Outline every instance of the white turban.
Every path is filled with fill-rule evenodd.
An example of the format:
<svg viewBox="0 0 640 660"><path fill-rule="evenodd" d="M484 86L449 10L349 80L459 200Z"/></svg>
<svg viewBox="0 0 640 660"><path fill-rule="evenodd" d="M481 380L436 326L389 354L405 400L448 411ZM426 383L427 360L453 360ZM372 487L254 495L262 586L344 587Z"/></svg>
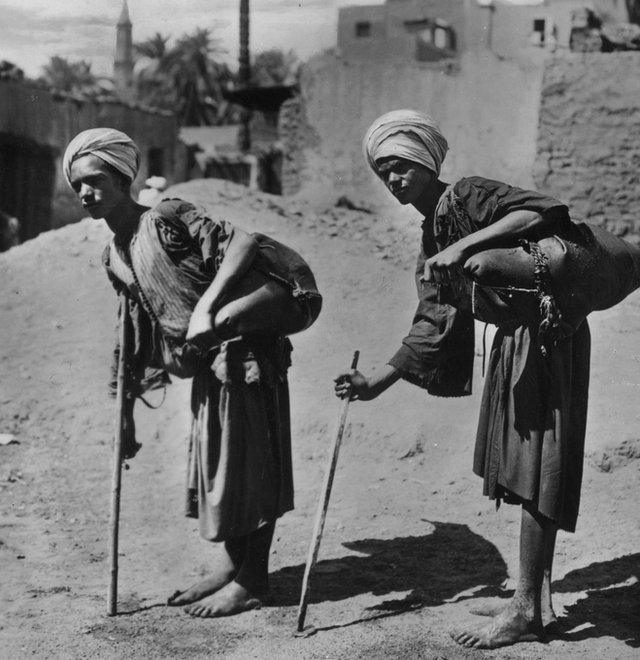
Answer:
<svg viewBox="0 0 640 660"><path fill-rule="evenodd" d="M448 145L437 124L429 115L413 110L403 109L389 112L376 119L367 131L363 143L366 158L371 168L378 173L375 161L382 158L394 156L403 158L423 165L439 175L442 163L448 150Z"/></svg>
<svg viewBox="0 0 640 660"><path fill-rule="evenodd" d="M123 132L110 128L96 128L82 131L70 142L65 151L63 159L63 169L66 180L70 185L71 171L71 164L78 158L88 155L95 155L124 175L132 181L134 180L139 168L140 158L140 153L138 148L130 137Z"/></svg>

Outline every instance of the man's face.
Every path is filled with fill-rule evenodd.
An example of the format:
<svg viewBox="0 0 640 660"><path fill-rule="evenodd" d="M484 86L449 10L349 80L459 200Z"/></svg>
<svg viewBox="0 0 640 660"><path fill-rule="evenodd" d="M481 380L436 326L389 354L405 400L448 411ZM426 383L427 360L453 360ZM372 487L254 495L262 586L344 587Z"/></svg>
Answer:
<svg viewBox="0 0 640 660"><path fill-rule="evenodd" d="M404 205L413 203L424 193L426 189L437 177L429 169L422 165L406 159L393 156L377 160L376 164L377 170L387 187L400 203Z"/></svg>
<svg viewBox="0 0 640 660"><path fill-rule="evenodd" d="M105 218L124 201L128 198L129 194L120 178L116 176L103 160L93 155L87 155L79 158L71 164L71 185L83 206L92 218Z"/></svg>

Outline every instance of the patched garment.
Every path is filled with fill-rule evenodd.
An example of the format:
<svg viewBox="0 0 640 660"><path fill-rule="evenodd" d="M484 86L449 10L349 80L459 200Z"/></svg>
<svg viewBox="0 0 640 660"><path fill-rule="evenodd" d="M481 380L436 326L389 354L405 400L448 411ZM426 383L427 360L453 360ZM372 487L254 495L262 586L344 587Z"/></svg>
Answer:
<svg viewBox="0 0 640 660"><path fill-rule="evenodd" d="M474 459L474 472L484 478L484 493L494 499L527 502L564 529L574 531L579 505L587 406L590 348L589 330L585 320L573 335L561 341L543 358L538 341L538 323L518 324L511 320L496 333L487 368ZM420 302L411 331L390 363L401 371L403 377L426 388L430 393L450 396L470 393L473 364L473 304L469 296L428 283L423 286L417 281ZM424 220L422 246L415 279L422 275L425 260L466 235L499 220L511 212L522 209L535 211L552 222L553 231L563 232L572 226L567 207L553 198L479 177L458 180L441 197L433 219Z"/></svg>
<svg viewBox="0 0 640 660"><path fill-rule="evenodd" d="M142 215L137 230L125 246L113 241L103 256L107 271L117 289L126 291L132 319L128 380L136 395L166 380L163 368L178 376L193 376L191 405L193 417L189 449L188 515L198 517L202 536L217 541L247 534L293 508L293 488L287 371L290 364L291 344L287 338L268 335L227 342L205 355L193 350L184 340L193 308L215 276L235 231L227 222L210 218L203 210L180 200L167 200ZM292 250L262 235L256 235L260 250L254 266L283 285L307 312L310 325L320 312L321 298L307 264Z"/></svg>

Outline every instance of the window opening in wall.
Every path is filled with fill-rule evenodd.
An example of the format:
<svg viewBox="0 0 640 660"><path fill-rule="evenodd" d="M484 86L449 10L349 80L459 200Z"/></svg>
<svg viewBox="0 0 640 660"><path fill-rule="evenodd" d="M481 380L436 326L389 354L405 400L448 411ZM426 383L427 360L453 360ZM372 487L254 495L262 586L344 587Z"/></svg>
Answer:
<svg viewBox="0 0 640 660"><path fill-rule="evenodd" d="M532 44L539 46L544 46L545 40L545 33L546 23L545 19L534 19L533 24L533 31L531 37Z"/></svg>
<svg viewBox="0 0 640 660"><path fill-rule="evenodd" d="M371 36L371 23L367 21L368 22L357 22L355 25L355 36L358 38L365 38Z"/></svg>
<svg viewBox="0 0 640 660"><path fill-rule="evenodd" d="M448 32L445 28L440 27L436 27L434 31L434 45L438 48L444 49L449 47L449 43Z"/></svg>
<svg viewBox="0 0 640 660"><path fill-rule="evenodd" d="M441 19L423 19L421 20L404 21L404 27L407 32L416 36L417 40L417 47L420 52L425 45L444 50L455 50L456 46L455 34L449 23ZM418 59L423 59L419 55Z"/></svg>

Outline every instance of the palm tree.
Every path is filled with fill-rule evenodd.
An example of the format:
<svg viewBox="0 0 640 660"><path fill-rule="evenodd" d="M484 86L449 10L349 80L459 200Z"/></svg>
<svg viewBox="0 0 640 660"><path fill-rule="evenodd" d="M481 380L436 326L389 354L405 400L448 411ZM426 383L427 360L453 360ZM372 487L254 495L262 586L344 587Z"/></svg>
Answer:
<svg viewBox="0 0 640 660"><path fill-rule="evenodd" d="M190 35L185 35L179 39L167 57L179 103L178 113L183 118L183 125L208 125L216 122L221 103L223 87L233 78L226 65L217 63L212 55L222 52L216 40L212 40L210 30L200 28Z"/></svg>
<svg viewBox="0 0 640 660"><path fill-rule="evenodd" d="M65 58L57 56L52 56L47 64L42 67L42 75L39 79L40 82L56 90L91 97L109 95L113 95L113 88L108 79L94 75L91 69L91 64L84 60L70 61Z"/></svg>
<svg viewBox="0 0 640 660"><path fill-rule="evenodd" d="M291 49L286 53L280 49L275 48L258 53L254 59L251 70L251 76L252 84L259 86L270 86L296 83L298 76L298 72L300 65L296 54Z"/></svg>
<svg viewBox="0 0 640 660"><path fill-rule="evenodd" d="M167 45L170 37L158 33L145 41L134 44L134 55L135 61L133 74L135 93L137 100L149 106L173 110L176 105L176 95L166 61L168 52Z"/></svg>
<svg viewBox="0 0 640 660"><path fill-rule="evenodd" d="M156 31L155 35L144 41L136 43L134 46L135 55L138 57L144 57L153 60L160 60L167 54L167 44L170 38L169 36L164 36L157 32Z"/></svg>
<svg viewBox="0 0 640 660"><path fill-rule="evenodd" d="M640 25L640 0L626 0L626 4L629 16L629 21L636 24Z"/></svg>
<svg viewBox="0 0 640 660"><path fill-rule="evenodd" d="M158 33L148 40L135 45L137 61L134 67L134 75L138 99L146 104L173 110L179 115L182 125L189 126L229 123L229 104L223 99L223 91L233 83L233 75L227 66L216 61L215 56L222 52L217 39L213 39L210 30L199 28L194 33L183 35L171 49L166 48L169 38Z"/></svg>

